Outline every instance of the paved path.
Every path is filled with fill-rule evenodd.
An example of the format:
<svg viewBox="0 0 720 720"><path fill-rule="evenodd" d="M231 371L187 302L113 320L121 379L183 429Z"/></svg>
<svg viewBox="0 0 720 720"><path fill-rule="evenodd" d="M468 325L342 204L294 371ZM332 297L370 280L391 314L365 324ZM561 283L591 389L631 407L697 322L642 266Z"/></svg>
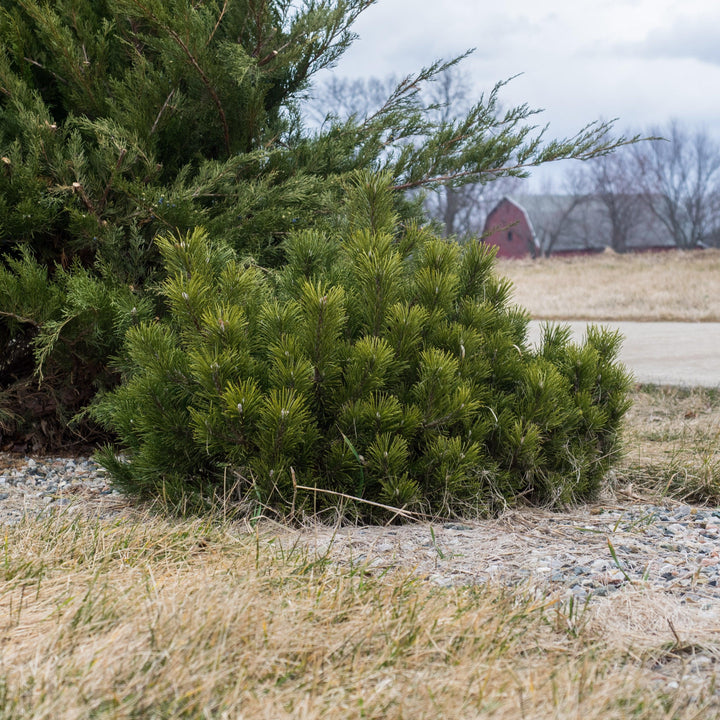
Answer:
<svg viewBox="0 0 720 720"><path fill-rule="evenodd" d="M720 323L646 322L603 321L596 324L619 329L625 338L620 358L634 374L638 382L673 385L720 387ZM579 321L568 323L577 339L581 339L588 323ZM531 323L530 338L535 343L540 337L540 323L535 321Z"/></svg>

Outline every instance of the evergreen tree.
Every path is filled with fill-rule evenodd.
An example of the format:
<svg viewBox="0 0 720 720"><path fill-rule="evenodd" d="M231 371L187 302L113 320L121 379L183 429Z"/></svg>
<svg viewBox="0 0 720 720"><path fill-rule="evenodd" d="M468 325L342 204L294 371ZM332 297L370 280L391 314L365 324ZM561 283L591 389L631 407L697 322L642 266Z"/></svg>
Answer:
<svg viewBox="0 0 720 720"><path fill-rule="evenodd" d="M607 124L591 125L570 141L544 143L528 124L534 112L524 105L497 116L497 87L459 119L435 121L426 112L418 89L454 62L436 63L399 83L382 107L370 117L328 120L321 131L308 131L302 124L301 101L316 71L333 65L353 39L351 24L375 0L313 0L300 5L282 0L5 0L0 9L0 403L2 428L17 429L29 423L45 442L68 441L67 422L101 389L117 382L106 361L118 352L126 329L163 311L155 290L160 260L153 240L158 233L185 232L201 225L241 256L271 268L284 263L284 239L298 227L327 232L335 227L345 180L356 169L388 172L397 190L523 173L524 167L564 157L590 157L625 141L609 139ZM405 221L417 216L419 208L397 191L392 201ZM79 422L77 432L89 432L87 424Z"/></svg>
<svg viewBox="0 0 720 720"><path fill-rule="evenodd" d="M140 323L129 331L127 353L122 368L125 382L96 406L96 416L121 438L121 452L109 446L99 456L119 486L128 492L194 506L234 485L242 499L282 515L344 505L344 513L368 519L384 514L373 503L441 515L486 512L524 497L532 501L562 503L594 495L617 452L619 424L628 406L629 375L616 363L619 335L591 328L583 345L572 344L567 329L548 327L539 351L527 345L527 313L509 303L511 285L492 274L494 252L478 241L463 246L435 237L416 225L399 226L388 175L361 174L349 188L343 232L331 236L312 230L291 232L284 245L287 262L281 270L267 271L239 257L226 242L198 229L181 237L165 236L158 242L167 273L162 292L169 311L163 319Z"/></svg>

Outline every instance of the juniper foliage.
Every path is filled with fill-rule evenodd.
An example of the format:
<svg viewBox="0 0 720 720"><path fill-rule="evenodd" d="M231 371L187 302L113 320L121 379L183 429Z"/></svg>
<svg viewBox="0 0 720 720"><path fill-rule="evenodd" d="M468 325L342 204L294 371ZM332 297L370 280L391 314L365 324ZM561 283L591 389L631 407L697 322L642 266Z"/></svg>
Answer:
<svg viewBox="0 0 720 720"><path fill-rule="evenodd" d="M150 498L160 496L175 504L198 503L231 487L254 506L284 515L332 508L362 519L388 518L388 512L346 496L413 511L446 516L485 512L519 499L556 504L594 495L618 450L620 421L628 406L629 375L617 361L619 334L592 327L582 345L570 342L568 328L547 326L540 350L527 342L528 314L511 304L511 283L493 274L494 253L478 241L462 246L434 236L415 224L400 226L392 205L391 176L357 175L348 191L345 231L330 236L310 229L293 233L285 241L286 266L273 272L243 260L224 242L199 229L181 236L164 236L158 241L167 274L162 291L168 310L164 319L141 323L128 331L123 385L99 403L95 415L121 438L120 450L108 446L99 456L121 489Z"/></svg>
<svg viewBox="0 0 720 720"><path fill-rule="evenodd" d="M5 429L31 424L38 442L68 443L67 421L86 406L96 391L117 382L107 360L118 351L125 328L163 311L155 290L161 261L153 238L159 233L187 233L198 225L238 254L268 268L283 265L287 234L299 228L334 233L343 183L355 169L387 171L396 189L426 187L523 173L528 166L565 157L588 157L606 152L626 140L610 138L608 124L590 125L572 139L546 142L532 127L535 111L524 105L498 113L498 86L460 117L447 122L427 112L420 89L459 59L435 63L400 82L377 112L366 117L328 118L319 131L303 126L302 102L317 71L332 66L353 40L352 23L375 0L310 0L302 4L278 0L6 0L0 9L0 303L0 405ZM392 201L406 222L417 215L420 208L398 191Z"/></svg>

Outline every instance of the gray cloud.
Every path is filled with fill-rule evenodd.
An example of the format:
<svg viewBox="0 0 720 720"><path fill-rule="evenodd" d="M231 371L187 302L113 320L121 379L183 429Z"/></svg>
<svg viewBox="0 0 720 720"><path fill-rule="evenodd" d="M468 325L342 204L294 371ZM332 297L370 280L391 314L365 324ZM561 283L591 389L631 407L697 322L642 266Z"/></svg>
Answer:
<svg viewBox="0 0 720 720"><path fill-rule="evenodd" d="M713 17L704 17L682 18L670 26L650 32L644 41L627 49L632 53L647 57L660 58L674 58L695 59L709 64L720 65L720 14Z"/></svg>
<svg viewBox="0 0 720 720"><path fill-rule="evenodd" d="M468 72L477 95L488 91L497 81L522 73L502 91L501 100L506 107L527 102L530 107L547 109L537 119L538 124L551 123L550 136L568 136L594 117L620 117L619 127L646 128L676 117L686 123L720 129L720 94L712 91L720 86L720 0L604 0L597 2L570 0L507 0L487 3L468 0L380 0L359 19L356 29L361 38L341 61L334 72L343 77L400 76L414 72L438 58L449 58L473 46L478 50L461 66Z"/></svg>

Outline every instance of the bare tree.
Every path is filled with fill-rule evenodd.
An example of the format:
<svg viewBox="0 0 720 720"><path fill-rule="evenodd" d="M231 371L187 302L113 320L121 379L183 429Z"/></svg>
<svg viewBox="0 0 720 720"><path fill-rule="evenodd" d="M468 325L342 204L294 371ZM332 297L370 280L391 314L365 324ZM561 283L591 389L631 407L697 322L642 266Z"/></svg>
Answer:
<svg viewBox="0 0 720 720"><path fill-rule="evenodd" d="M391 75L384 79L371 78L344 78L333 75L327 80L313 87L311 96L305 106L312 121L320 125L330 119L339 119L344 122L351 117L366 118L381 108L398 84L397 76Z"/></svg>
<svg viewBox="0 0 720 720"><path fill-rule="evenodd" d="M445 236L467 237L480 235L487 215L503 196L510 195L519 190L523 180L516 177L498 177L489 182L472 182L460 185L448 184L436 188L425 195L424 206L429 216L441 225ZM425 91L428 105L441 122L448 123L465 113L472 105L473 91L471 79L467 72L460 70L456 65L441 73L437 78ZM500 114L501 108L496 110Z"/></svg>
<svg viewBox="0 0 720 720"><path fill-rule="evenodd" d="M616 152L589 161L569 175L569 186L573 188L572 192L598 201L604 207L609 244L617 253L623 253L630 249L631 241L646 212L646 199L643 192L638 192L637 173L637 164L633 155L624 147Z"/></svg>
<svg viewBox="0 0 720 720"><path fill-rule="evenodd" d="M720 241L720 146L704 132L691 132L674 121L665 128L653 128L648 134L651 138L646 142L620 148L613 153L592 159L571 171L566 177L566 193L574 195L584 195L591 199L591 205L600 204L604 207L604 219L597 229L603 233L602 241L620 253L640 247L667 247L692 248Z"/></svg>
<svg viewBox="0 0 720 720"><path fill-rule="evenodd" d="M653 128L652 135L668 138L635 145L633 152L637 165L637 175L649 209L672 235L678 247L686 249L705 245L720 224L720 146L703 131L690 132L674 120L666 129Z"/></svg>

